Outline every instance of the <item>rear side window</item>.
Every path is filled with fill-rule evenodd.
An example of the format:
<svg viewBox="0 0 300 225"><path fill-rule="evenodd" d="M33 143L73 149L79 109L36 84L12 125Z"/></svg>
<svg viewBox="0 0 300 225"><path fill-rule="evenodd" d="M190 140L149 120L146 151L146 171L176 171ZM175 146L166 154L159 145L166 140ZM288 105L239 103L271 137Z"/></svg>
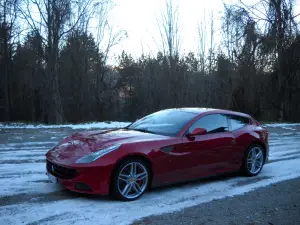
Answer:
<svg viewBox="0 0 300 225"><path fill-rule="evenodd" d="M250 124L250 120L249 118L233 115L227 115L227 119L228 118L231 125L231 130L236 130L246 126L246 125Z"/></svg>
<svg viewBox="0 0 300 225"><path fill-rule="evenodd" d="M227 119L224 115L218 114L211 114L213 115L208 115L201 118L197 121L190 127L188 131L189 131L190 134L195 128L203 128L207 130L207 133L216 133L229 131L227 120Z"/></svg>

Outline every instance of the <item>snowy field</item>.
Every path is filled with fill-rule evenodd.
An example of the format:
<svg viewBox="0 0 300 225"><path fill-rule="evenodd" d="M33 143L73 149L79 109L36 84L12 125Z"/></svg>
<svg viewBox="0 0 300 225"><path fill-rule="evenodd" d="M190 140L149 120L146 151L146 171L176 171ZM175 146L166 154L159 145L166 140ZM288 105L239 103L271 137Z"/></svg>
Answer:
<svg viewBox="0 0 300 225"><path fill-rule="evenodd" d="M259 176L251 178L232 176L226 176L185 184L151 190L138 200L133 202L117 202L106 197L86 196L72 193L55 184L49 182L45 173L44 153L62 138L73 133L75 129L102 128L122 127L127 123L93 123L93 124L54 126L30 126L14 124L8 125L0 125L0 224L98 224L128 224L142 217L169 212L210 201L239 194L244 194L254 189L281 181L300 177L300 124L265 124L270 133L270 160Z"/></svg>

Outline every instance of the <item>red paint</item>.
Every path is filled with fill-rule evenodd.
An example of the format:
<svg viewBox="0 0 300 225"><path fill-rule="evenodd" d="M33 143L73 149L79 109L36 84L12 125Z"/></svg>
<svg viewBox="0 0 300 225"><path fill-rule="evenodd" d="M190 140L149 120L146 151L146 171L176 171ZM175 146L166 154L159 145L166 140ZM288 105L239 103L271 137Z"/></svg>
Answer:
<svg viewBox="0 0 300 225"><path fill-rule="evenodd" d="M127 157L134 156L142 157L151 163L153 173L152 186L157 186L165 184L193 179L225 172L236 171L241 167L244 153L251 144L256 143L261 144L265 149L268 158L268 134L267 130L263 128L249 115L225 110L221 110L189 108L190 109L180 109L195 113L195 118L190 121L180 130L176 136L166 136L123 129L118 129L107 131L92 131L75 134L63 140L46 154L47 160L62 167L76 169L78 174L72 179L59 179L59 182L72 191L89 193L94 194L108 194L112 174L114 169L121 160ZM207 115L215 114L217 113L231 115L237 115L249 118L251 122L246 126L237 130L218 133L208 133L201 135L186 135L189 127L197 120ZM93 162L88 164L76 164L75 161L85 155L113 144L121 144L120 148L105 155ZM75 182L85 183L90 186L93 191L82 191L75 189ZM169 146L173 146L169 150L163 151L159 149ZM199 128L194 133L203 133L203 129Z"/></svg>

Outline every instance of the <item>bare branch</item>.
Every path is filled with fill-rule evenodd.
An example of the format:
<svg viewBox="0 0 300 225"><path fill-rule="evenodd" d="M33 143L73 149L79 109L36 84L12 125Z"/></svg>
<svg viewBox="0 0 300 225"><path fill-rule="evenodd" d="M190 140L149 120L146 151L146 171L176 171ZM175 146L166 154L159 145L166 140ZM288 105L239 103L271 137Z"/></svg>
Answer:
<svg viewBox="0 0 300 225"><path fill-rule="evenodd" d="M65 31L60 34L60 38L71 31L75 29L74 28L78 25L79 21L83 18L82 17L86 15L86 11L88 7L89 7L93 0L87 0L83 2L87 3L85 5L79 14L76 21L75 22L69 29Z"/></svg>
<svg viewBox="0 0 300 225"><path fill-rule="evenodd" d="M32 0L33 4L36 5L39 11L41 17L44 22L44 23L48 23L47 22L45 18L39 3L38 4L37 0Z"/></svg>
<svg viewBox="0 0 300 225"><path fill-rule="evenodd" d="M178 19L179 17L178 6L176 6L174 10L173 3L174 2L166 0L166 10L165 12L161 12L161 18L157 21L161 38L162 49L165 55L168 54L170 58L171 57L178 55L180 50L181 40L180 36L179 35L179 23Z"/></svg>

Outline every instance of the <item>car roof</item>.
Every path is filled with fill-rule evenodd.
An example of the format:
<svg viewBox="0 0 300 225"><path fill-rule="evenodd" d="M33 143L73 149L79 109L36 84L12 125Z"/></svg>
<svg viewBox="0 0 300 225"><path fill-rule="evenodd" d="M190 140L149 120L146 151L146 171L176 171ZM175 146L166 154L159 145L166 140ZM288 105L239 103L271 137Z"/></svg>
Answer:
<svg viewBox="0 0 300 225"><path fill-rule="evenodd" d="M191 107L186 107L182 108L176 108L166 109L169 110L175 110L188 112L196 114L203 114L220 113L224 113L228 114L241 116L249 118L252 117L247 114L239 112L228 110L221 109L209 108Z"/></svg>

